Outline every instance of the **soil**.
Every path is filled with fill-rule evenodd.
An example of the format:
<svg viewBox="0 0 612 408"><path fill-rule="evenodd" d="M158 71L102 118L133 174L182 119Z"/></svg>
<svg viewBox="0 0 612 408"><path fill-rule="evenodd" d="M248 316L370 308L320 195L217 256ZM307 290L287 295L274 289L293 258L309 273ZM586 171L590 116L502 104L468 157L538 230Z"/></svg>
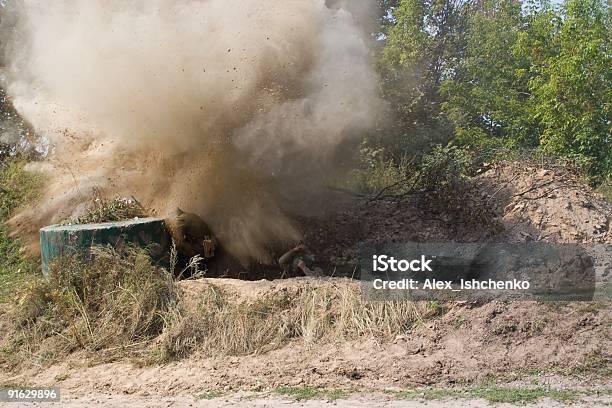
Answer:
<svg viewBox="0 0 612 408"><path fill-rule="evenodd" d="M441 205L438 197L434 200L421 196L388 197L380 199L355 198L351 201L344 197L334 197L331 201L344 202L344 207L334 213L304 220L303 225L305 240L315 251L326 266L342 275L349 275L353 272L360 245L368 242L401 243L409 241L420 242L479 242L520 243L528 241L541 241L567 243L612 244L612 205L600 194L594 191L576 176L562 168L551 166L540 167L535 163L510 162L491 166L475 178L474 182L465 187L458 202ZM340 267L343 263L351 265L347 270Z"/></svg>
<svg viewBox="0 0 612 408"><path fill-rule="evenodd" d="M186 359L159 366L143 366L124 361L91 366L91 360L75 355L61 364L44 369L31 369L18 374L0 373L0 383L59 386L66 397L73 399L67 406L114 406L225 406L250 406L259 398L261 406L285 406L291 402L271 392L278 386L302 387L311 386L357 392L366 401L360 405L351 400L338 402L336 406L419 406L415 405L397 405L387 397L375 397L388 391L426 387L467 387L495 383L511 387L529 387L536 383L539 387L578 390L610 389L611 350L610 331L612 306L609 302L591 303L540 304L534 302L494 303L481 304L451 303L443 315L419 326L385 344L365 338L347 342L311 345L295 341L278 350L259 355L210 357L196 354ZM297 278L289 280L256 282L216 279L214 283L234 293L237 302L302 285L324 285L341 279L317 280L309 278ZM181 282L188 298L196 299L207 284L207 280ZM193 398L204 393L218 390L225 395L214 405ZM433 407L457 406L443 401L427 403ZM489 406L483 401L461 401L471 406ZM255 394L246 400L238 396L245 392ZM599 402L610 401L603 396Z"/></svg>
<svg viewBox="0 0 612 408"><path fill-rule="evenodd" d="M558 242L599 243L612 243L612 206L602 195L595 192L569 172L558 168L545 168L517 163L511 163L506 165L496 166L483 174L478 180L479 187L489 198L504 229L502 236L509 242L519 242L526 239Z"/></svg>
<svg viewBox="0 0 612 408"><path fill-rule="evenodd" d="M360 246L369 243L441 242L451 241L469 243L495 242L500 243L519 243L529 241L541 241L567 243L612 244L612 205L575 175L563 168L548 164L510 162L489 166L460 192L455 201L441 204L439 198L419 195L364 197L333 189L327 191L325 202L334 203L316 215L298 218L305 242L316 256L319 266L334 276L357 277ZM209 276L252 280L294 277L286 274L276 265L253 263L247 269L236 260L224 254L222 248L218 257L209 267ZM270 250L272 259L277 259L296 243L272 243ZM612 272L612 263L607 265Z"/></svg>
<svg viewBox="0 0 612 408"><path fill-rule="evenodd" d="M126 361L95 365L81 355L74 355L60 364L45 368L33 368L17 373L0 373L0 383L25 383L35 385L58 385L69 399L63 406L72 407L89 406L286 406L291 401L272 395L257 395L244 399L240 393L265 393L279 386L313 386L354 391L360 394L332 403L339 407L372 407L421 406L419 402L390 400L384 391L420 387L461 387L488 383L492 380L510 386L537 384L544 387L582 389L610 389L612 303L606 299L599 302L568 303L500 302L482 304L459 302L449 304L440 316L415 327L390 342L378 343L374 339L364 338L346 342L311 345L296 341L270 353L236 357L193 355L186 359L159 366L142 366ZM372 200L361 198L346 199L343 208L303 222L306 239L325 266L334 272L334 277L319 279L299 277L270 281L244 281L229 279L214 279L215 283L234 292L236 302L303 285L324 285L346 279L337 276L350 276L360 243L368 240L389 242L453 240L463 242L513 242L538 241L612 244L612 205L569 173L561 169L507 163L489 168L480 175L465 197L465 208L442 210L424 205L422 200L403 197ZM180 282L187 296L196 298L208 279ZM211 400L202 400L194 397L210 390L221 390L226 396ZM427 401L429 407L459 406L456 400ZM610 403L610 397L582 401L578 407ZM461 406L489 406L484 400L461 400ZM601 278L608 279L611 259L605 260ZM557 402L543 400L532 406L563 406ZM324 402L310 401L300 406L322 406ZM280 271L269 266L272 275Z"/></svg>
<svg viewBox="0 0 612 408"><path fill-rule="evenodd" d="M297 402L293 400L269 396L237 395L206 400L191 397L163 398L136 396L91 394L84 397L65 399L60 403L48 403L30 404L26 406L41 408L99 408L156 408L179 407L206 408L245 408L258 407L262 408L293 407L311 408L320 407L349 408L414 408L418 407L437 408L455 408L459 406L466 408L482 408L487 407L504 408L512 407L516 405L508 404L490 403L481 399L463 399L459 401L450 399L442 400L400 401L391 399L387 394L354 395L349 398L330 401L324 400L310 400ZM609 400L604 397L588 397L582 401L570 404L572 408L592 408L609 406ZM538 402L519 405L526 408L555 408L568 406L567 404L549 399L544 399Z"/></svg>

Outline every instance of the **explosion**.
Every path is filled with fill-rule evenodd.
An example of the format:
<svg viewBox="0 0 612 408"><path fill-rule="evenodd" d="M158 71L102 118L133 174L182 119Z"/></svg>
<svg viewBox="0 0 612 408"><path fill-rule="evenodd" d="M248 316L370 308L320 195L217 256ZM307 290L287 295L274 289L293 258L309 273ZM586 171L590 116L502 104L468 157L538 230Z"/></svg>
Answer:
<svg viewBox="0 0 612 408"><path fill-rule="evenodd" d="M374 14L365 1L283 0L145 0L123 1L57 0L21 0L8 3L3 21L2 44L7 64L2 80L18 111L50 145L48 159L36 165L50 176L43 197L35 208L23 209L11 222L25 232L35 233L40 227L82 212L94 188L110 195L133 195L161 216L171 213L178 206L203 216L229 252L241 259L267 260L266 245L275 240L298 240L300 235L291 218L300 208L313 207L324 198L324 177L336 168L334 157L345 142L359 138L373 126L379 108L378 81L369 50L371 36L365 28Z"/></svg>

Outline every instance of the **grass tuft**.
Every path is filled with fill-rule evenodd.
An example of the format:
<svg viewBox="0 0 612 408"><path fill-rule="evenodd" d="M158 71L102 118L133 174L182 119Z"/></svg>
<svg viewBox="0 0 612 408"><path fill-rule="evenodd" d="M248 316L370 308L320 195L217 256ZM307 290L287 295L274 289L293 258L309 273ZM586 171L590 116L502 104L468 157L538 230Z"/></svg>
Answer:
<svg viewBox="0 0 612 408"><path fill-rule="evenodd" d="M0 220L5 221L11 216L16 209L25 204L32 201L38 197L44 181L42 174L29 171L25 169L26 163L19 160L10 160L8 161L0 162Z"/></svg>
<svg viewBox="0 0 612 408"><path fill-rule="evenodd" d="M470 393L474 397L485 399L490 402L495 403L524 404L531 403L543 398L548 398L565 403L570 403L575 401L582 394L575 390L561 390L538 388L503 388L497 387L495 388L487 388L474 390Z"/></svg>
<svg viewBox="0 0 612 408"><path fill-rule="evenodd" d="M565 403L570 403L574 402L582 396L596 394L596 392L582 391L567 389L524 388L483 387L479 388L456 389L452 388L427 388L399 391L392 394L396 399L407 399L434 400L457 399L474 399L478 398L486 400L491 403L502 403L518 405L522 405L532 403L543 398L548 398Z"/></svg>
<svg viewBox="0 0 612 408"><path fill-rule="evenodd" d="M0 163L0 304L6 301L8 295L16 284L27 277L32 275L40 267L35 260L25 258L20 252L21 246L19 240L11 235L4 223L17 209L38 197L45 178L39 173L30 172L25 169L25 162L15 159L7 159Z"/></svg>
<svg viewBox="0 0 612 408"><path fill-rule="evenodd" d="M196 399L201 400L210 400L219 398L223 396L225 392L218 390L209 390L196 395Z"/></svg>
<svg viewBox="0 0 612 408"><path fill-rule="evenodd" d="M147 212L141 204L133 197L116 197L109 200L103 197L98 189L94 189L93 198L85 214L81 216L64 222L64 224L89 224L96 223L115 222L129 220L137 218L144 218L148 216Z"/></svg>
<svg viewBox="0 0 612 408"><path fill-rule="evenodd" d="M208 284L203 292L198 293L198 307L188 307L182 303L164 315L165 327L164 332L152 353L152 362L166 362L185 357L197 350L207 355L246 355L254 353L264 353L281 347L292 340L300 340L307 344L351 339L366 336L389 340L399 333L405 333L419 321L437 316L442 312L440 308L433 309L422 303L396 301L392 302L369 302L361 297L359 283L346 281L298 288L293 291L281 291L270 293L255 300L245 301L234 300L230 294L213 284Z"/></svg>
<svg viewBox="0 0 612 408"><path fill-rule="evenodd" d="M135 356L162 332L164 325L162 313L173 307L177 297L177 290L172 276L164 270L151 264L150 258L144 250L130 249L120 254L111 248L94 248L92 261L85 261L76 256L66 256L51 263L49 279L33 277L23 284L14 295L8 315L14 326L9 348L3 354L9 364L16 365L21 362L43 365L52 363L71 352L79 350L93 352L107 360L128 356Z"/></svg>
<svg viewBox="0 0 612 408"><path fill-rule="evenodd" d="M303 386L299 387L280 386L273 390L276 394L291 398L297 401L309 400L316 399L320 400L322 399L332 401L345 398L349 395L346 391L339 389L328 389L320 387Z"/></svg>

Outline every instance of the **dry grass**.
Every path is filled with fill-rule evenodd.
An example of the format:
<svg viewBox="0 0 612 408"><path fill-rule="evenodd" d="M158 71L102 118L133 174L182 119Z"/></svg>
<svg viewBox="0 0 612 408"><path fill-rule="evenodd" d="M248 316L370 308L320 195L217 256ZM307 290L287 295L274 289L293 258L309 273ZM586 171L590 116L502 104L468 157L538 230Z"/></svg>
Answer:
<svg viewBox="0 0 612 408"><path fill-rule="evenodd" d="M151 264L149 257L144 251L131 249L120 255L110 248L95 248L93 261L85 262L74 256L62 258L50 265L50 279L34 278L28 281L14 297L12 307L7 316L14 326L8 345L0 356L11 365L28 362L39 366L51 363L71 352L81 350L97 353L100 358L111 359L137 354L142 344L147 344L161 333L164 323L161 314L171 309L176 301L176 287L172 277L168 272Z"/></svg>
<svg viewBox="0 0 612 408"><path fill-rule="evenodd" d="M85 224L111 222L123 221L138 218L144 218L148 216L147 212L141 204L133 197L116 197L109 200L103 197L98 190L94 189L92 201L87 210L82 216L65 221L64 224Z"/></svg>
<svg viewBox="0 0 612 408"><path fill-rule="evenodd" d="M280 348L292 340L310 344L351 339L364 336L386 341L406 331L423 320L439 315L442 309L434 304L406 302L373 302L362 299L359 283L352 281L324 281L272 290L257 297L242 298L227 287L206 283L196 297L182 294L171 273L152 265L147 253L133 248L120 255L110 248L94 248L94 259L85 261L73 256L62 258L51 264L49 279L32 278L15 294L10 311L3 316L0 322L11 333L0 340L0 362L16 368L26 365L46 366L73 352L85 352L96 361L110 361L123 358L132 358L151 363L161 363L185 357L194 352L201 352L207 355L243 355L266 352Z"/></svg>
<svg viewBox="0 0 612 408"><path fill-rule="evenodd" d="M440 309L424 303L402 302L373 302L362 299L358 283L346 281L299 287L269 293L255 300L242 301L217 285L208 284L203 292L198 295L197 307L189 307L183 301L165 316L166 326L153 351L152 362L164 362L184 357L196 351L209 355L227 354L232 355L245 355L255 353L264 353L281 347L291 340L302 341L308 345L320 342L340 341L363 336L373 337L383 341L391 339L423 320L439 314Z"/></svg>

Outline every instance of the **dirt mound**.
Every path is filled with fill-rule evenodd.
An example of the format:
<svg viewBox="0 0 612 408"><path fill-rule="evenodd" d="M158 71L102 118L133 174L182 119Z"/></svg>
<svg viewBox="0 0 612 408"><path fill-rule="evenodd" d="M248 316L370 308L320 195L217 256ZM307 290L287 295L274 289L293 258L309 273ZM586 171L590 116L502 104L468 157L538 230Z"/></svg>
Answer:
<svg viewBox="0 0 612 408"><path fill-rule="evenodd" d="M337 190L329 190L328 199L329 204L323 212L297 220L305 241L316 255L318 264L332 276L358 277L359 247L365 243L442 242L450 241L476 243L492 242L513 243L542 240L556 242L612 243L610 224L612 217L612 205L572 174L559 166L508 162L492 166L470 182L453 198L451 206L443 205L420 194L372 198L353 195ZM208 265L208 276L249 280L289 278L274 261L296 244L292 242L276 242L269 245L272 263L253 263L246 266L220 248L215 260Z"/></svg>
<svg viewBox="0 0 612 408"><path fill-rule="evenodd" d="M545 240L555 242L612 243L612 233L610 227L612 216L612 205L606 201L602 195L594 191L569 172L559 167L539 167L516 162L495 166L484 173L478 180L481 190L489 196L488 200L494 207L505 230L504 236L512 242L528 240Z"/></svg>
<svg viewBox="0 0 612 408"><path fill-rule="evenodd" d="M120 362L91 367L84 361L74 357L64 364L18 376L18 380L41 384L58 384L72 395L82 395L90 392L145 395L156 394L167 396L192 395L205 390L264 390L284 385L291 386L308 385L364 391L381 391L386 389L430 385L446 385L479 383L493 379L508 381L526 378L536 373L552 376L573 376L573 387L608 384L611 365L609 330L612 310L609 303L557 304L541 304L533 302L499 303L486 304L460 303L441 305L437 317L415 323L411 329L389 342L379 342L374 338L361 338L350 341L313 344L297 341L268 353L239 356L208 356L200 354L161 366L141 366ZM300 278L270 282L251 282L227 280L204 280L184 282L180 285L194 304L211 282L232 293L234 302L250 302L268 295L315 285L357 285L342 279L318 280ZM0 382L9 380L0 376Z"/></svg>
<svg viewBox="0 0 612 408"><path fill-rule="evenodd" d="M331 213L303 220L302 224L306 241L314 248L330 271L338 270L340 275L350 274L356 265L359 254L359 246L365 242L401 243L410 241L419 242L481 242L518 243L528 241L541 241L573 243L612 243L612 234L610 226L612 218L612 204L570 172L561 167L550 164L541 165L516 162L507 162L491 166L469 183L461 193L460 205L447 208L418 195L407 195L377 199L354 197L350 200L344 197L344 206ZM332 196L331 201L342 201Z"/></svg>
<svg viewBox="0 0 612 408"><path fill-rule="evenodd" d="M103 394L125 394L143 396L192 396L205 391L268 390L281 386L315 386L364 391L380 391L430 385L443 386L484 383L488 381L523 381L561 378L575 387L610 386L612 303L605 301L577 303L498 302L482 303L459 302L444 304L434 302L419 304L430 311L393 338L384 340L363 334L348 339L310 342L303 337L290 338L287 343L245 354L206 353L197 349L188 357L162 365L144 366L123 361L91 366L91 355L74 355L62 364L47 368L35 367L20 373L0 373L0 383L57 384L70 395ZM465 198L465 208L446 211L425 206L419 198L406 197L377 200L350 198L332 212L302 221L306 239L332 273L350 275L361 243L368 240L386 242L453 240L463 242L515 242L536 241L598 243L612 243L610 232L611 205L563 169L528 167L515 162L491 167L475 180ZM359 283L348 279L330 278L320 279L294 278L274 281L245 281L226 279L204 279L180 282L186 308L191 312L203 307L201 301L211 284L224 290L228 308L237 305L249 311L249 305L278 294L293 294L315 289L321 293L340 288L358 288ZM288 308L296 296L280 297L290 300ZM267 266L268 273L273 274L277 269Z"/></svg>

